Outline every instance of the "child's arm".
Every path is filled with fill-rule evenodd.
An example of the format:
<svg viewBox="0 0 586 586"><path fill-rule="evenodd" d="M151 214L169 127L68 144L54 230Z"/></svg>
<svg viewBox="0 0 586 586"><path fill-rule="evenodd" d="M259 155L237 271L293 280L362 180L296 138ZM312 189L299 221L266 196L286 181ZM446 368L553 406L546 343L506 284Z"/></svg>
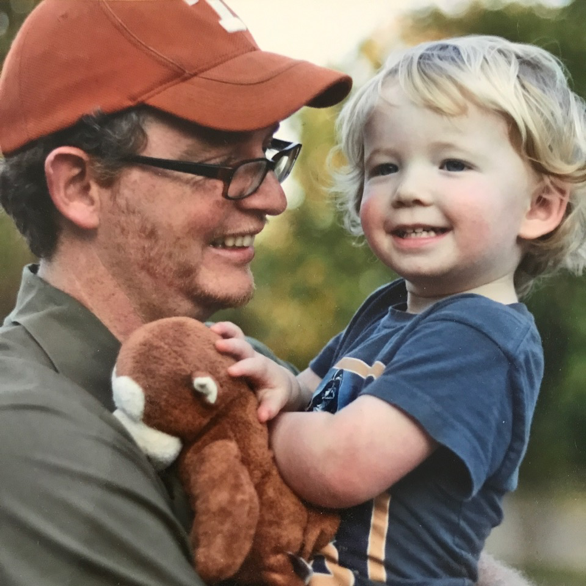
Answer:
<svg viewBox="0 0 586 586"><path fill-rule="evenodd" d="M317 505L335 508L345 508L359 504L383 492L426 459L436 449L436 444L414 419L385 401L367 395L360 397L336 413L318 412L283 413L271 423L271 443L280 472L291 488L302 498ZM247 378L259 397L259 420L268 421L282 409L295 410L306 406L320 381L319 377L308 369L295 378L289 371L255 352L245 339L240 329L232 323L220 322L211 328L225 338L216 343L217 350L234 356L239 362L229 368L230 375Z"/></svg>
<svg viewBox="0 0 586 586"><path fill-rule="evenodd" d="M271 442L279 469L285 480L298 495L310 502L325 507L344 508L356 505L374 497L386 490L430 456L436 447L436 443L412 418L383 400L367 395L360 397L334 414L323 412L297 413L283 413L272 423Z"/></svg>

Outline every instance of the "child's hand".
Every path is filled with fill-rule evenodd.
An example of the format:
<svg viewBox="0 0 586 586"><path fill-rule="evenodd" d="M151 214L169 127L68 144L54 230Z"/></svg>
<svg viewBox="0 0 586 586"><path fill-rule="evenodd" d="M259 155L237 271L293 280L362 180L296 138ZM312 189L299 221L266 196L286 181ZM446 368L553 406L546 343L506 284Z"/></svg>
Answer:
<svg viewBox="0 0 586 586"><path fill-rule="evenodd" d="M257 412L259 421L264 422L274 418L283 408L292 409L297 407L296 403L299 396L299 386L293 374L283 367L266 357L258 353L245 339L242 330L232 322L218 322L209 328L223 338L216 342L216 349L220 352L234 357L238 362L227 369L230 376L245 378L253 388L259 401L259 406Z"/></svg>

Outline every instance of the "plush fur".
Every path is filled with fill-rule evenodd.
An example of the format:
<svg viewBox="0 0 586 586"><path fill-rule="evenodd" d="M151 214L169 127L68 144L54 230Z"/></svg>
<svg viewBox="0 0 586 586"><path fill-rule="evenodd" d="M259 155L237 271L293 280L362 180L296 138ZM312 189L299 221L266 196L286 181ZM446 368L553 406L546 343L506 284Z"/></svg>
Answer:
<svg viewBox="0 0 586 586"><path fill-rule="evenodd" d="M496 560L489 554L483 553L480 558L478 570L479 576L476 586L533 586L522 573Z"/></svg>
<svg viewBox="0 0 586 586"><path fill-rule="evenodd" d="M167 318L142 326L122 345L113 376L114 397L118 416L158 468L166 467L178 457L179 473L195 515L191 536L196 569L205 583L212 584L230 578L242 584L262 584L278 586L299 586L303 583L296 556L306 559L329 542L335 534L339 520L335 514L307 506L289 489L280 476L269 448L267 426L258 422L256 397L244 381L231 378L225 370L234 360L218 353L213 345L218 336L198 321L187 318Z"/></svg>

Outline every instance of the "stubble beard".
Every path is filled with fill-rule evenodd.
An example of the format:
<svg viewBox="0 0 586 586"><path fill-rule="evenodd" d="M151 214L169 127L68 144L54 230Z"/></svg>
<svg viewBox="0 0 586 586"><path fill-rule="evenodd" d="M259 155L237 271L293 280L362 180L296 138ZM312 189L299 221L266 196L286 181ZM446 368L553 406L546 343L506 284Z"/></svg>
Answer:
<svg viewBox="0 0 586 586"><path fill-rule="evenodd" d="M117 200L119 219L114 228L118 236L116 256L121 259L117 271L120 283L124 283L127 292L144 322L174 316L185 316L205 320L217 311L245 306L254 296L254 280L250 273L250 286L236 291L222 291L222 281L214 275L207 276L201 272L201 266L194 266L193 254L185 244L187 240L180 238L173 239L162 227L150 222L131 202Z"/></svg>

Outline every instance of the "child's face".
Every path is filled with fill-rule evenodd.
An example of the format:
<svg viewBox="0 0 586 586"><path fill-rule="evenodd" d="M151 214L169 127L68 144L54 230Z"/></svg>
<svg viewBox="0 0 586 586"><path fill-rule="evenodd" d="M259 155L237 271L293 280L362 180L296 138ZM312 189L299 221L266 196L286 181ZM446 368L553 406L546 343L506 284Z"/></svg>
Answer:
<svg viewBox="0 0 586 586"><path fill-rule="evenodd" d="M512 286L514 273L522 256L518 235L539 181L528 164L516 151L510 142L506 121L500 116L469 103L466 115L448 117L413 103L396 82L392 81L387 84L365 128L365 184L360 210L361 223L369 245L382 262L406 279L409 293L425 297L441 297L507 281Z"/></svg>

